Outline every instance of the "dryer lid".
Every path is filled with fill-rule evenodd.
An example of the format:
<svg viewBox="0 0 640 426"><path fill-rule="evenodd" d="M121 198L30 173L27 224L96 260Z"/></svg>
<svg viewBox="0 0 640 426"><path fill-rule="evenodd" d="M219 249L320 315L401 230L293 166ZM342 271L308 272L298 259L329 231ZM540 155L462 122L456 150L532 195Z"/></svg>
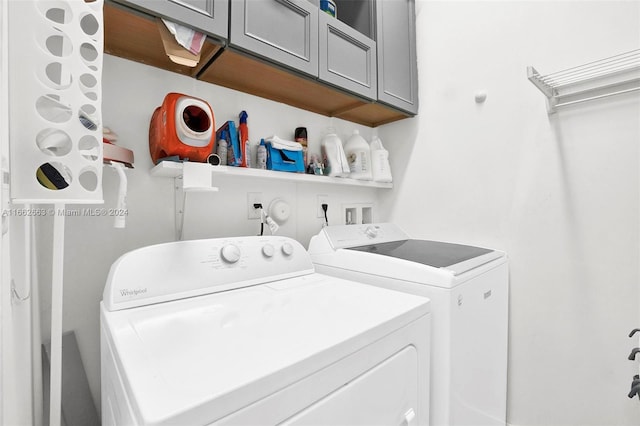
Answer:
<svg viewBox="0 0 640 426"><path fill-rule="evenodd" d="M428 299L314 273L309 275L236 290L117 311L109 311L102 307L102 327L126 384L133 409L142 424L158 425L208 423L217 420L325 367L427 314L430 308Z"/></svg>

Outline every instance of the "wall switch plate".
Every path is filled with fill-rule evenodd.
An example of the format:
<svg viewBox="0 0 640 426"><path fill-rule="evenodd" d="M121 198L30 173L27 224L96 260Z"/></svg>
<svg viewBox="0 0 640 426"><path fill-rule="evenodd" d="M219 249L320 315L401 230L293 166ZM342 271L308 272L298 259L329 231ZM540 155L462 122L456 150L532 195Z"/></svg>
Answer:
<svg viewBox="0 0 640 426"><path fill-rule="evenodd" d="M253 204L262 204L264 210L266 207L262 201L262 193L251 192L253 193L247 193L247 219L260 219L261 209L256 209Z"/></svg>
<svg viewBox="0 0 640 426"><path fill-rule="evenodd" d="M324 211L322 208L322 204L326 204L329 205L329 196L325 194L317 195L317 217L319 218L323 218L324 220L325 215Z"/></svg>

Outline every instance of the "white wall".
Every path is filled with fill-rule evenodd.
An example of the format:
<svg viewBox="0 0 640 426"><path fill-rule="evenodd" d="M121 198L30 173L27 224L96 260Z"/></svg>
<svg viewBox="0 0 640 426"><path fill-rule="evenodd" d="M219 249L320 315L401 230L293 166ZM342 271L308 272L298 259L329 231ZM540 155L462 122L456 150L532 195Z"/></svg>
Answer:
<svg viewBox="0 0 640 426"><path fill-rule="evenodd" d="M507 2L417 1L417 38L421 108L417 118L384 126L379 134L391 152L397 189L380 197L385 214L417 237L457 241L506 249L511 259L511 275L508 422L514 425L569 425L640 424L640 403L625 396L638 367L626 359L634 343L626 335L640 324L639 287L639 175L640 101L637 93L584 104L547 116L544 97L526 78L527 64L546 74L640 47L640 1L563 2L529 1ZM476 90L486 90L488 97L482 106L473 102Z"/></svg>
<svg viewBox="0 0 640 426"><path fill-rule="evenodd" d="M237 120L241 110L247 110L250 138L253 143L273 134L292 139L294 129L299 126L308 127L310 152L318 152L323 131L331 123L329 118L115 57L105 55L103 75L103 122L120 136L119 144L135 151L135 169L127 171L129 186L127 201L129 212L126 229L113 229L113 218L66 217L64 313L64 330L74 330L96 406L100 400L99 304L110 265L121 255L135 248L174 240L174 179L151 177L149 172L152 167L148 146L148 131L151 115L168 92L179 92L206 99L213 107L217 128L226 120ZM276 181L261 181L224 177L215 182L221 192L210 194L188 194L186 211L184 239L247 235L258 235L259 220L247 220L247 192L261 192L265 208L274 198L282 198L291 205L292 215L277 234L293 237L307 247L310 238L321 229L323 219L317 218L316 202L318 194L329 195L329 223L337 223L341 218L340 210L343 203L376 203L377 197L376 189L329 186L325 184L300 184ZM49 341L49 319L51 306L49 285L52 217L39 221L39 261L42 286L41 297L43 340ZM117 181L115 170L105 169L103 176L105 207L116 207ZM367 138L372 129L335 119L334 126L344 141L356 127Z"/></svg>

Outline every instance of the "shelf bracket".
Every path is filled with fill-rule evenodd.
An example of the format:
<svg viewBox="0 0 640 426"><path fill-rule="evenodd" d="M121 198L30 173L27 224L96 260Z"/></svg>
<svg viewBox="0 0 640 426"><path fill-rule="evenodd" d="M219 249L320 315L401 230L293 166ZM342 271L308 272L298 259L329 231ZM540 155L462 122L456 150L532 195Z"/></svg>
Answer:
<svg viewBox="0 0 640 426"><path fill-rule="evenodd" d="M182 175L174 177L174 196L176 240L183 240L184 218L186 209L187 193L218 192L220 188L212 186L212 175L210 167L201 167L201 164L195 163L184 162L183 165Z"/></svg>

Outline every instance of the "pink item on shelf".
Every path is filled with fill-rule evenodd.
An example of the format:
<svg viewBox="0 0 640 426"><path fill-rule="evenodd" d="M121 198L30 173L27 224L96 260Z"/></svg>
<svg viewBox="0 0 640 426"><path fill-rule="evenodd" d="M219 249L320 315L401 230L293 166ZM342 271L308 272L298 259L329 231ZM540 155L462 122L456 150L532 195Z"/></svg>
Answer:
<svg viewBox="0 0 640 426"><path fill-rule="evenodd" d="M167 28L181 46L188 50L195 55L199 54L206 37L204 34L187 27L162 19L162 20Z"/></svg>

